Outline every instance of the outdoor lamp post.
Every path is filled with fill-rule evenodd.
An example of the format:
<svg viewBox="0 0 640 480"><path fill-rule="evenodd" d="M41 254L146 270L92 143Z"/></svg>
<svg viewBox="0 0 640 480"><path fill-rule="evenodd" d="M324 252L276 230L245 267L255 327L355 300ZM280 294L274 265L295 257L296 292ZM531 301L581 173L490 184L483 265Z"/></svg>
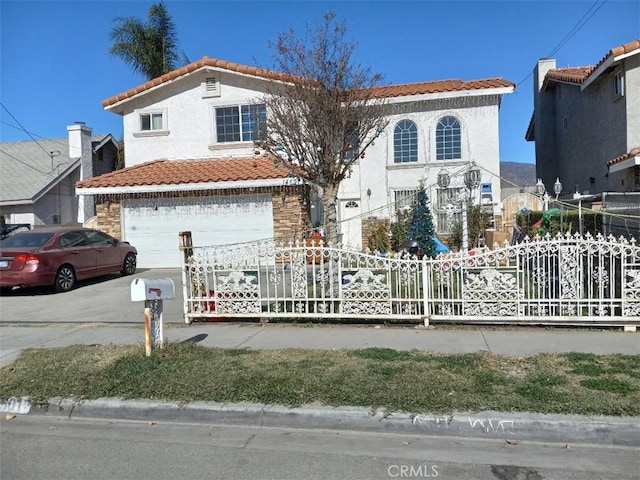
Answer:
<svg viewBox="0 0 640 480"><path fill-rule="evenodd" d="M559 178L558 176L553 186L553 188L555 195L555 200L557 201L560 194L562 190L562 184L559 180Z"/></svg>
<svg viewBox="0 0 640 480"><path fill-rule="evenodd" d="M471 192L480 185L481 177L481 172L479 168L471 166L464 174L464 184L466 188L465 194L461 200L461 212L462 216L461 220L462 226L462 250L467 253L468 249L468 232L467 209L467 202L471 197ZM447 188L450 184L450 175L444 168L438 173L437 180L438 186L443 189Z"/></svg>
<svg viewBox="0 0 640 480"><path fill-rule="evenodd" d="M549 195L546 190L546 188L543 182L542 183L542 179L538 178L535 186L536 192L536 193L543 201L543 210L546 211L548 210L549 200Z"/></svg>

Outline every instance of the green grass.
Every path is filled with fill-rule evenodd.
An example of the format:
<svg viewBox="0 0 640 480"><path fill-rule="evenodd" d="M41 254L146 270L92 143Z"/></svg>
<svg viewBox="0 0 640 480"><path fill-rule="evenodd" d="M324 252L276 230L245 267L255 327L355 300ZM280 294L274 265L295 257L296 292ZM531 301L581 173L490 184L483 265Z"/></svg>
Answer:
<svg viewBox="0 0 640 480"><path fill-rule="evenodd" d="M575 414L640 415L640 357L631 355L545 354L524 358L498 356L485 352L454 355L443 355L422 351L401 351L385 348L372 348L357 350L283 350L213 349L190 343L174 343L146 358L143 346L75 346L53 349L32 349L24 351L15 362L0 369L0 399L24 395L36 402L44 402L53 397L84 399L106 397L158 399L181 402L200 401L239 402L243 401L294 406L309 404L359 406L417 413L444 413L488 410Z"/></svg>

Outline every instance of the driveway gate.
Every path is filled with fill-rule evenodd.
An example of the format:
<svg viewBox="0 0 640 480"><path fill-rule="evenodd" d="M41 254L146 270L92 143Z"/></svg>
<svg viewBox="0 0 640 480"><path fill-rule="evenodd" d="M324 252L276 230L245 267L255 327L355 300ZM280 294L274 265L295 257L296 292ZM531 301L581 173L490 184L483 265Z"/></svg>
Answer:
<svg viewBox="0 0 640 480"><path fill-rule="evenodd" d="M190 232L182 232L181 237L185 323L200 319L235 318L357 319L398 322L436 322L518 324L560 324L634 327L640 323L640 247L632 240L573 235L528 239L519 244L478 253L444 255L434 259L392 257L324 245L320 242L279 246L272 242L202 247L193 246Z"/></svg>

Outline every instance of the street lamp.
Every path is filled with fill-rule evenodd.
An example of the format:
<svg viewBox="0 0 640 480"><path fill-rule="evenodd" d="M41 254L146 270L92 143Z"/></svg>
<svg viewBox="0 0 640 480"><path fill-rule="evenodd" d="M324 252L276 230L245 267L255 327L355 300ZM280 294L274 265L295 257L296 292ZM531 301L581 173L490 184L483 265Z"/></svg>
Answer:
<svg viewBox="0 0 640 480"><path fill-rule="evenodd" d="M546 188L541 178L538 178L535 186L536 192L536 193L543 201L544 207L543 205L543 210L546 211L548 210L549 198L550 198L548 192L547 194Z"/></svg>
<svg viewBox="0 0 640 480"><path fill-rule="evenodd" d="M481 172L479 168L471 166L464 174L464 183L466 190L461 202L461 212L462 216L461 220L462 226L462 252L468 252L468 231L467 208L467 202L471 197L471 192L480 185L481 177ZM450 184L450 175L445 169L441 169L437 177L437 184L442 189L446 189Z"/></svg>

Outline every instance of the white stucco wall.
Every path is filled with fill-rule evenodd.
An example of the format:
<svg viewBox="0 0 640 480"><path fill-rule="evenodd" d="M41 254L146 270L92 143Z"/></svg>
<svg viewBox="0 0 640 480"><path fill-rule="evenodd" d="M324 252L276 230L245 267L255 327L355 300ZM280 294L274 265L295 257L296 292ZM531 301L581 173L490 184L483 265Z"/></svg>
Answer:
<svg viewBox="0 0 640 480"><path fill-rule="evenodd" d="M186 159L253 155L253 142L229 145L214 144L215 107L248 104L262 93L260 87L263 82L248 77L226 73L200 72L152 91L128 103L124 118L125 159L126 167L157 159ZM139 111L161 111L166 115L167 125L166 131L158 134L151 133L139 134ZM203 97L203 83L205 79L214 76L220 81L220 97Z"/></svg>
<svg viewBox="0 0 640 480"><path fill-rule="evenodd" d="M497 96L468 98L461 100L438 100L409 104L402 108L394 108L395 112L389 116L389 125L366 153L365 158L359 160L351 178L343 183L339 192L339 198L362 198L362 217L374 216L387 219L393 214L394 190L418 189L420 178L425 178L425 184L429 197L435 200L435 190L437 186L437 175L443 167L451 174L451 186L463 185L463 176L454 174L463 172L471 161L475 162L482 171L482 183L492 183L494 200L500 200L499 163L499 100ZM436 126L441 118L449 115L457 118L461 124L462 146L462 160L436 161ZM415 122L418 129L418 162L394 164L393 134L396 123L405 119ZM371 189L371 197L366 195L367 189Z"/></svg>

